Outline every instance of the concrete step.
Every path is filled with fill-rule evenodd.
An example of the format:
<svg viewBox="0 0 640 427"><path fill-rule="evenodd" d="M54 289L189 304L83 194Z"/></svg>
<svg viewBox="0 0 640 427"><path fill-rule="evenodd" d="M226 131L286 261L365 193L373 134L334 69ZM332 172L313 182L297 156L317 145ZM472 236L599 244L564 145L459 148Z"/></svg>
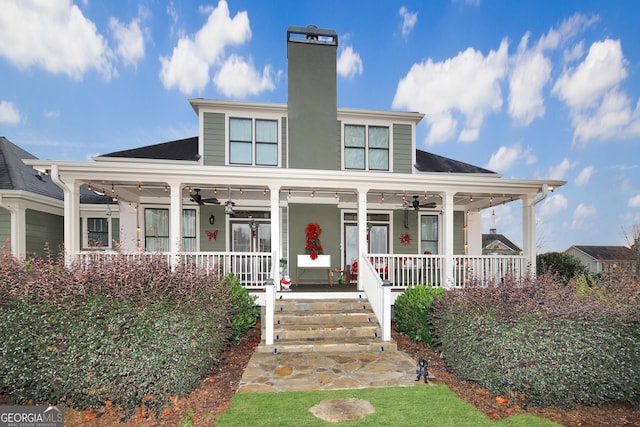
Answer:
<svg viewBox="0 0 640 427"><path fill-rule="evenodd" d="M335 311L327 312L323 311L311 312L289 311L291 312L276 312L274 317L276 326L281 325L298 325L302 324L315 325L319 324L330 325L334 325L357 326L363 324L378 323L374 313L372 311L356 312L339 312Z"/></svg>
<svg viewBox="0 0 640 427"><path fill-rule="evenodd" d="M339 312L362 311L372 311L371 305L369 303L367 299L342 299L320 300L276 300L275 313L282 312Z"/></svg>
<svg viewBox="0 0 640 427"><path fill-rule="evenodd" d="M394 341L384 342L378 339L346 337L342 339L321 339L307 340L303 339L297 340L281 340L276 342L272 345L268 345L261 343L255 351L262 353L278 353L311 352L354 352L377 351L397 351L397 345Z"/></svg>
<svg viewBox="0 0 640 427"><path fill-rule="evenodd" d="M378 338L381 334L381 330L377 323L350 325L344 323L336 324L312 324L307 323L303 324L283 324L274 326L275 340L297 339L334 338L345 338L349 337L358 338Z"/></svg>

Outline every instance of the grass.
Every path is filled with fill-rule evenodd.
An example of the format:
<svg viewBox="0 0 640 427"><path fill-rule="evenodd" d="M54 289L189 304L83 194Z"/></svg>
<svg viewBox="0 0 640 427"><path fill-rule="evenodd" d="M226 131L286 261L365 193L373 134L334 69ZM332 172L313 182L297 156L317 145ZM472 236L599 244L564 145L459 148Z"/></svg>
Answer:
<svg viewBox="0 0 640 427"><path fill-rule="evenodd" d="M243 426L257 425L264 426L325 426L329 423L315 417L308 409L326 399L345 398L349 397L368 400L374 407L377 412L359 420L341 422L340 425L351 426L422 426L426 425L449 426L472 426L476 427L489 426L529 427L542 426L559 426L549 420L527 414L516 415L496 422L465 402L443 384L423 387L403 387L323 391L266 393L240 393L236 394L228 410L220 416L216 423L216 427Z"/></svg>

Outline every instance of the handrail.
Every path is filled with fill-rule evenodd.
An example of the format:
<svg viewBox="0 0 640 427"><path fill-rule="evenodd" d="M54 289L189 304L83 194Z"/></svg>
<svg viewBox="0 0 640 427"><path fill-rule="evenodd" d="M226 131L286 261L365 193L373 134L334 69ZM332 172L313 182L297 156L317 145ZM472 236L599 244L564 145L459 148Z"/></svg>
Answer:
<svg viewBox="0 0 640 427"><path fill-rule="evenodd" d="M388 281L384 281L371 262L365 262L363 266L359 268L359 282L363 288L374 312L382 329L382 341L391 341L391 288ZM363 253L360 259L369 259L370 255Z"/></svg>

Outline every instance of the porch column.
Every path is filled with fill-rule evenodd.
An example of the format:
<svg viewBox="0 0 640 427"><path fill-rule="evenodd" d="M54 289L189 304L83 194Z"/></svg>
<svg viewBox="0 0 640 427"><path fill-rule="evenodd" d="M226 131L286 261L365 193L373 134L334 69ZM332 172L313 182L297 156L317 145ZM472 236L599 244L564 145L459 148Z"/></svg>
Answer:
<svg viewBox="0 0 640 427"><path fill-rule="evenodd" d="M170 211L169 215L170 219L169 234L169 251L171 254L171 261L173 266L177 265L178 255L182 248L182 184L177 182L173 182L169 183L170 191Z"/></svg>
<svg viewBox="0 0 640 427"><path fill-rule="evenodd" d="M358 222L358 259L359 271L361 272L365 263L369 261L361 255L366 251L367 245L367 202L368 188L357 188L358 206L357 216ZM361 291L364 289L361 280L362 275L360 272L357 276L357 290Z"/></svg>
<svg viewBox="0 0 640 427"><path fill-rule="evenodd" d="M530 267L530 272L535 276L536 270L536 245L535 222L535 205L532 197L526 196L521 198L522 202L523 245L523 253Z"/></svg>
<svg viewBox="0 0 640 427"><path fill-rule="evenodd" d="M59 177L58 165L53 165L51 172L52 179L59 187L63 189L64 195L64 242L66 263L69 265L80 250L80 184L76 179L64 181Z"/></svg>
<svg viewBox="0 0 640 427"><path fill-rule="evenodd" d="M19 207L10 207L8 209L10 213L10 220L11 224L10 237L11 252L15 257L22 258L26 257L26 209Z"/></svg>
<svg viewBox="0 0 640 427"><path fill-rule="evenodd" d="M448 290L453 287L455 282L454 269L454 195L456 193L450 192L446 192L441 194L443 202L443 235L444 233L443 247L444 261L442 277L445 286Z"/></svg>
<svg viewBox="0 0 640 427"><path fill-rule="evenodd" d="M270 197L271 232L271 251L278 259L272 261L277 266L276 271L272 272L272 277L276 285L276 289L279 289L280 278L279 261L281 257L281 226L280 203L280 191L281 187L278 185L269 185Z"/></svg>

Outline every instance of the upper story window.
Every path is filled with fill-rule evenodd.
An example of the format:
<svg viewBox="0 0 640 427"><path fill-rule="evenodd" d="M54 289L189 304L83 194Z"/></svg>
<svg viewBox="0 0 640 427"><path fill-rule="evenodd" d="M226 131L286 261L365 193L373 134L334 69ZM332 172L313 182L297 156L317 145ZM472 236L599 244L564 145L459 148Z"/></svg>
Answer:
<svg viewBox="0 0 640 427"><path fill-rule="evenodd" d="M248 165L273 166L278 166L278 120L273 120L242 118L230 118L229 123L229 164Z"/></svg>
<svg viewBox="0 0 640 427"><path fill-rule="evenodd" d="M389 171L389 128L382 126L350 125L345 125L344 130L344 169L372 170Z"/></svg>

